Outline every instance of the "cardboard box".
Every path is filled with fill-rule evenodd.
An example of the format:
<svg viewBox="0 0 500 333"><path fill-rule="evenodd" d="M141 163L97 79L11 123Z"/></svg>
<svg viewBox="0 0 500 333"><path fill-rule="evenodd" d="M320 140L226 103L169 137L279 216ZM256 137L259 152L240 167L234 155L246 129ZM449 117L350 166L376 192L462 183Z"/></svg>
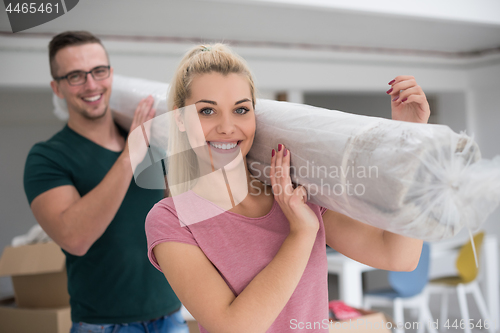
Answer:
<svg viewBox="0 0 500 333"><path fill-rule="evenodd" d="M57 308L51 309L46 308L40 309L25 309L16 307L13 298L11 302L6 301L0 302L0 333L24 333L28 332L47 333L69 333L72 324L70 307Z"/></svg>
<svg viewBox="0 0 500 333"><path fill-rule="evenodd" d="M362 316L353 319L340 321L330 320L329 332L332 333L342 331L342 332L357 333L391 333L391 327L395 326L393 325L392 321L388 320L384 314L380 312L377 312L360 309L355 309L362 313Z"/></svg>
<svg viewBox="0 0 500 333"><path fill-rule="evenodd" d="M0 259L0 276L11 276L13 284L16 302L18 308L50 308L65 307L69 306L69 295L67 289L67 278L65 266L65 257L58 245L53 242L15 247L6 247Z"/></svg>

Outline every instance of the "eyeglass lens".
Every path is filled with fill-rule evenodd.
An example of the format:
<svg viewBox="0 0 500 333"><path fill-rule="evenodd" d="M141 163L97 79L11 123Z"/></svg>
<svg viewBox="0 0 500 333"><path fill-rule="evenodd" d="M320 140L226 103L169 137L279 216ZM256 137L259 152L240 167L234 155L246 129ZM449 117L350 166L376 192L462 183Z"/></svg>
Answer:
<svg viewBox="0 0 500 333"><path fill-rule="evenodd" d="M83 84L87 81L87 76L88 72L80 71L76 71L74 72L69 74L67 77L68 82L72 85L76 85ZM101 66L93 69L90 72L94 80L101 80L105 79L109 77L110 71L108 67L106 66Z"/></svg>

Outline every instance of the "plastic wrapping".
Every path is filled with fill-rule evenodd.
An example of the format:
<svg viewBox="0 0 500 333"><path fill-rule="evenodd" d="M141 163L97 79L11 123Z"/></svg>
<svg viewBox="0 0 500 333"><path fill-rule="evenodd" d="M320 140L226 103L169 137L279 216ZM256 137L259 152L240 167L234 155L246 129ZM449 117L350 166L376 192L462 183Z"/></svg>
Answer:
<svg viewBox="0 0 500 333"><path fill-rule="evenodd" d="M279 143L284 143L291 153L291 173L293 182L306 186L311 202L336 211L368 224L400 234L429 241L451 237L456 234L465 226L473 230L477 230L498 205L500 198L500 156L492 160L481 159L478 147L474 140L463 133L458 135L445 125L420 124L356 115L297 104L267 100L257 100L256 111L257 129L253 146L247 157L248 170L261 181L269 183L268 178L271 151ZM140 177L147 172L150 165L163 160L167 157L169 117L160 114L166 112L166 84L157 82L122 77L115 74L110 104L116 120L125 128L129 127L136 106L140 99L152 93L155 98L157 115L152 124L150 141L161 147L150 153L151 162L141 166L139 162L134 176L139 186L154 187L154 182L139 182Z"/></svg>
<svg viewBox="0 0 500 333"><path fill-rule="evenodd" d="M481 159L479 149L473 139L464 134L457 134L445 125L420 124L356 115L297 104L264 100L259 100L256 107L257 131L254 143L247 157L250 172L262 180L266 180L266 168L269 164L270 157L268 152L279 143L284 143L291 153L292 181L306 186L313 202L374 226L400 234L429 241L452 237L465 226L475 231L497 207L500 200L500 157L490 160Z"/></svg>

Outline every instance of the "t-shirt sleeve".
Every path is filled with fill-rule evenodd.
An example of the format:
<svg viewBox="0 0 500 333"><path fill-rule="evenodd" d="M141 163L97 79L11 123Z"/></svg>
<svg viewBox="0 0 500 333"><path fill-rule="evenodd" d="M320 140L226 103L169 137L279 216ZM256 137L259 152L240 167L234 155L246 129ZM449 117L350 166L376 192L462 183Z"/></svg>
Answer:
<svg viewBox="0 0 500 333"><path fill-rule="evenodd" d="M23 181L25 191L29 204L39 195L53 188L65 185L74 185L69 172L63 165L61 157L55 152L41 144L37 144L30 150L25 164Z"/></svg>
<svg viewBox="0 0 500 333"><path fill-rule="evenodd" d="M310 202L308 201L307 203L311 209L315 212L319 213L319 216L322 216L328 209L324 207L318 205Z"/></svg>
<svg viewBox="0 0 500 333"><path fill-rule="evenodd" d="M189 228L190 227L181 224L173 207L172 200L171 198L166 198L159 202L152 208L147 216L145 225L148 247L148 257L153 266L162 271L153 252L154 247L160 243L172 241L173 242L179 242L199 246Z"/></svg>

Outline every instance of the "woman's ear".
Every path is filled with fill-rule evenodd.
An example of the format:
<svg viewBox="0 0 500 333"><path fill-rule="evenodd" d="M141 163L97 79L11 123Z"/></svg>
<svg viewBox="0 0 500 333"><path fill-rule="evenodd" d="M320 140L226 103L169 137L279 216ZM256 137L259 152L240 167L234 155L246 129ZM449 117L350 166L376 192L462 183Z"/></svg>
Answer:
<svg viewBox="0 0 500 333"><path fill-rule="evenodd" d="M179 130L179 131L184 132L186 131L182 115L181 114L181 110L179 110L175 105L174 107L174 115L177 126Z"/></svg>

